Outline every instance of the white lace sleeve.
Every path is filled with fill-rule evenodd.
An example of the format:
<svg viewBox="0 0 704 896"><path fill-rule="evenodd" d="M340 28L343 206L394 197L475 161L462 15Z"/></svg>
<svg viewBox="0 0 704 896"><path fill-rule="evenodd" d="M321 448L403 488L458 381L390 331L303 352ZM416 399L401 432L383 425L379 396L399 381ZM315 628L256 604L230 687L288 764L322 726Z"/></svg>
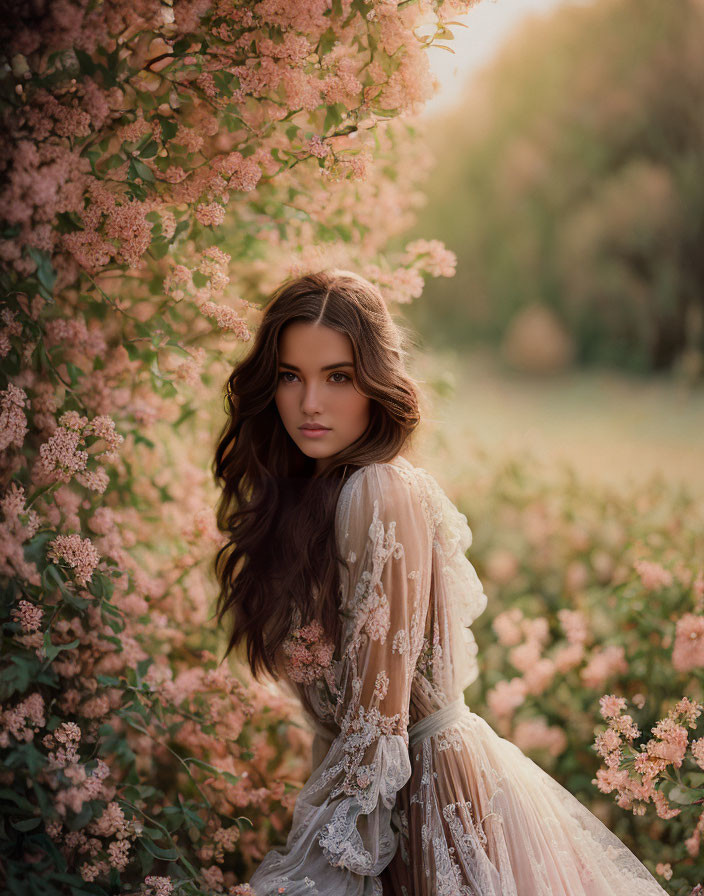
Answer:
<svg viewBox="0 0 704 896"><path fill-rule="evenodd" d="M334 713L340 732L298 796L294 810L293 824L284 852L270 851L249 881L257 896L335 894L341 896L380 896L382 889L378 876L393 858L399 840L391 820L396 794L411 776L407 728L412 677L422 644L429 597L432 560L432 533L424 501L414 476L389 464L372 464L356 472L338 511L339 544L348 564L341 581L341 610L345 620L339 694Z"/></svg>

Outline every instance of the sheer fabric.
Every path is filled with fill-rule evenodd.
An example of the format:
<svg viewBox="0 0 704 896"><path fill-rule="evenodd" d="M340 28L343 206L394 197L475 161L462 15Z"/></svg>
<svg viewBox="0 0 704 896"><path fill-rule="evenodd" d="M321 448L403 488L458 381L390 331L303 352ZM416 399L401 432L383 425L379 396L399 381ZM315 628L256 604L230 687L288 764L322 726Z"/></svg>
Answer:
<svg viewBox="0 0 704 896"><path fill-rule="evenodd" d="M464 704L463 691L478 675L477 646L469 626L485 608L487 599L475 569L465 555L473 537L467 522L429 473L398 456L392 463L366 465L351 476L342 489L336 515L336 537L346 564L341 570L340 602L343 630L340 645L324 644L313 627L292 630L285 671L315 731L312 774L297 797L287 845L266 855L249 882L256 896L383 896L662 896L666 892L638 859L584 805Z"/></svg>

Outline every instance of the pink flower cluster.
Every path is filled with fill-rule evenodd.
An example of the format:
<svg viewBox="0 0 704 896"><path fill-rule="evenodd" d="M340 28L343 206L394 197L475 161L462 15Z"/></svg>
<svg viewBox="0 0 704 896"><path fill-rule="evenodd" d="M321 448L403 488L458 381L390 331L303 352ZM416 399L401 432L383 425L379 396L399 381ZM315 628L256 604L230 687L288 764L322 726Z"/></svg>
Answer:
<svg viewBox="0 0 704 896"><path fill-rule="evenodd" d="M247 341L251 338L251 334L245 320L232 308L209 301L206 301L198 305L200 311L204 316L215 320L218 327L233 333L242 341Z"/></svg>
<svg viewBox="0 0 704 896"><path fill-rule="evenodd" d="M0 451L4 451L9 447L22 448L27 430L27 420L23 409L29 404L26 392L21 388L10 383L6 389L0 393Z"/></svg>
<svg viewBox="0 0 704 896"><path fill-rule="evenodd" d="M309 685L325 674L330 668L334 650L333 644L324 637L324 631L319 621L315 620L306 626L293 630L284 642L283 651L288 659L285 668L288 675L292 681L302 684Z"/></svg>
<svg viewBox="0 0 704 896"><path fill-rule="evenodd" d="M30 743L33 739L34 735L46 725L44 701L41 694L37 692L30 695L11 708L6 709L0 713L0 747L7 748L10 744L10 736L17 741Z"/></svg>
<svg viewBox="0 0 704 896"><path fill-rule="evenodd" d="M12 609L12 617L21 627L25 633L32 633L40 630L43 616L43 610L30 602L26 600L20 600L17 607Z"/></svg>
<svg viewBox="0 0 704 896"><path fill-rule="evenodd" d="M456 254L449 250L438 240L430 240L420 239L411 242L406 245L402 263L415 266L426 271L434 277L452 277L455 273L457 261Z"/></svg>
<svg viewBox="0 0 704 896"><path fill-rule="evenodd" d="M655 788L660 776L671 766L677 769L681 768L687 752L688 742L687 727L695 728L699 717L704 709L703 705L684 696L652 730L653 737L637 750L632 743L641 733L633 718L625 712L626 699L612 694L600 697L600 710L609 727L595 738L595 750L605 761L606 769L599 769L593 782L604 793L617 792L617 804L623 808L630 809L636 814L644 814L647 803L652 802L660 819L669 819L679 815L682 810L670 806L664 793ZM627 756L630 760L635 776L622 766ZM696 740L693 745L693 754L701 752L699 744Z"/></svg>
<svg viewBox="0 0 704 896"><path fill-rule="evenodd" d="M100 560L99 553L89 538L82 539L79 534L73 533L68 535L59 535L51 541L47 554L47 558L59 564L64 564L74 571L77 583L84 586L88 584Z"/></svg>
<svg viewBox="0 0 704 896"><path fill-rule="evenodd" d="M117 432L114 420L107 415L99 415L90 420L72 410L61 415L53 434L39 448L39 460L37 466L39 476L49 482L61 481L68 482L73 478L82 485L89 489L100 493L104 492L109 481L107 473L100 465L94 470L87 470L89 454L85 447L87 438L92 437L96 443L104 443L105 447L91 455L96 460L116 461L118 456L117 450L124 440L123 436Z"/></svg>
<svg viewBox="0 0 704 896"><path fill-rule="evenodd" d="M634 561L633 565L638 574L643 585L649 591L656 591L671 586L673 582L673 575L660 564L656 562L641 558Z"/></svg>
<svg viewBox="0 0 704 896"><path fill-rule="evenodd" d="M141 890L142 896L171 896L173 889L173 883L171 879L167 877L154 875L147 875L144 880Z"/></svg>
<svg viewBox="0 0 704 896"><path fill-rule="evenodd" d="M0 500L0 509L4 517L0 524L0 573L25 579L34 585L39 585L40 577L35 563L25 559L23 546L38 530L40 523L39 514L33 509L26 510L24 488L16 482L11 482Z"/></svg>
<svg viewBox="0 0 704 896"><path fill-rule="evenodd" d="M524 751L541 750L546 750L551 756L556 757L562 754L567 746L567 737L560 726L548 725L545 718L540 717L517 722L511 737L512 741Z"/></svg>
<svg viewBox="0 0 704 896"><path fill-rule="evenodd" d="M609 645L601 649L595 650L591 655L586 665L580 671L580 676L585 686L597 690L603 687L606 681L618 675L625 675L628 671L628 664L625 657L625 648L621 645Z"/></svg>
<svg viewBox="0 0 704 896"><path fill-rule="evenodd" d="M672 664L677 671L687 672L693 669L704 667L704 616L686 612L677 622L676 626L675 641L672 654Z"/></svg>

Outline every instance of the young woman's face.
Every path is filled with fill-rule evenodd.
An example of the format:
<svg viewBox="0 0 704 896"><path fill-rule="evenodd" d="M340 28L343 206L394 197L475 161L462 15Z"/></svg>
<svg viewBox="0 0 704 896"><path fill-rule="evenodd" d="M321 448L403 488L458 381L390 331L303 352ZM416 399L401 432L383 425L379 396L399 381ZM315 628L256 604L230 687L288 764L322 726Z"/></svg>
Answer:
<svg viewBox="0 0 704 896"><path fill-rule="evenodd" d="M279 337L279 356L278 379L275 402L284 427L303 454L316 459L316 470L320 472L325 469L330 459L360 437L367 427L370 416L370 399L360 393L354 383L355 372L351 339L345 335L324 325L297 321L286 325ZM313 424L317 429L305 428Z"/></svg>

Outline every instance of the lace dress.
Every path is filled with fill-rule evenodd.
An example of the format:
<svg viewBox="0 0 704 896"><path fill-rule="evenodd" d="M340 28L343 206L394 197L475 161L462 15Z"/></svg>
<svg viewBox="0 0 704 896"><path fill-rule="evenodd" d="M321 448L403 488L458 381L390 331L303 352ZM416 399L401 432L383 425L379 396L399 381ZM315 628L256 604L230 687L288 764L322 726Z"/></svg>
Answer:
<svg viewBox="0 0 704 896"><path fill-rule="evenodd" d="M464 703L463 690L478 676L477 646L469 626L486 607L487 599L475 570L465 555L473 537L466 521L430 474L399 456L393 462L364 466L353 473L341 490L336 516L336 534L347 565L341 575L342 640L335 653L329 644L313 644L314 629L297 629L288 648L289 687L294 688L314 727L313 772L296 799L291 830L284 848L268 852L249 881L256 896L531 896L661 896L666 892L644 866L602 822L511 742L501 737Z"/></svg>

